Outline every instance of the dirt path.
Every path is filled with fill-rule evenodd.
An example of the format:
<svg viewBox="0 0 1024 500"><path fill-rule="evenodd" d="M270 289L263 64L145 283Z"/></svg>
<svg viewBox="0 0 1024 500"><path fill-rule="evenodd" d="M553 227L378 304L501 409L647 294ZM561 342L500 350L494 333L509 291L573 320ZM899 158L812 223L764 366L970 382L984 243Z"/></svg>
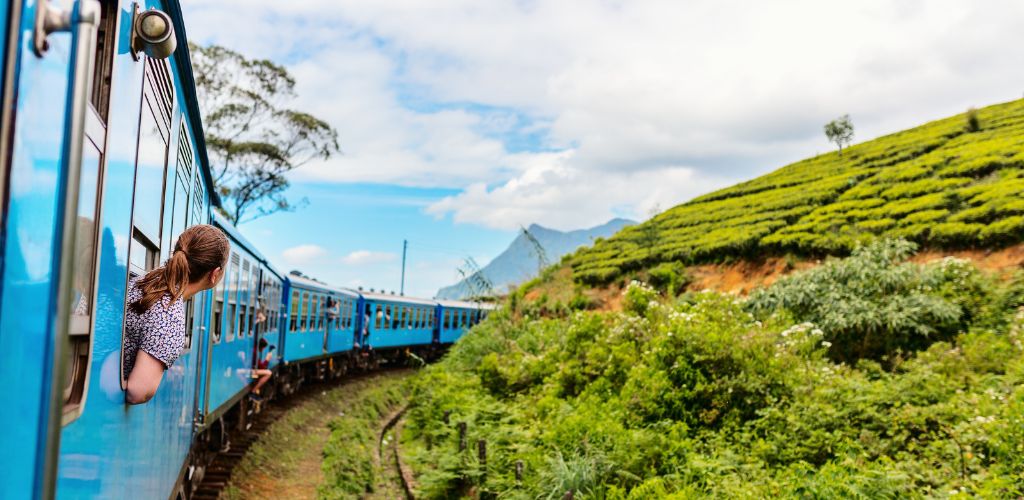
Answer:
<svg viewBox="0 0 1024 500"><path fill-rule="evenodd" d="M337 387L326 388L316 395L301 402L268 427L242 458L221 498L236 499L263 498L286 499L308 499L318 497L318 488L324 481L323 463L325 446L331 433L328 423L350 408L353 401L358 401L361 393L383 383L397 382L415 373L409 370L373 374ZM374 496L373 498L405 498L399 482L396 496ZM388 467L377 469L384 473ZM387 495L384 489L378 492Z"/></svg>

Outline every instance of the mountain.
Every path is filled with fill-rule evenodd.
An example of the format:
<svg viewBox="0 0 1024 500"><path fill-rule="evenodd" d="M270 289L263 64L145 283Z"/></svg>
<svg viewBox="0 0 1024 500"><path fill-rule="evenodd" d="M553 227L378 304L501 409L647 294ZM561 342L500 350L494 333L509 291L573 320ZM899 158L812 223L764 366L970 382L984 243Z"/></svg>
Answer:
<svg viewBox="0 0 1024 500"><path fill-rule="evenodd" d="M668 261L695 264L788 255L812 257L847 253L859 244L879 238L904 238L927 248L944 249L1003 246L1024 241L1024 100L1015 100L939 120L785 166L769 174L693 199L576 253L568 259L576 281L598 286Z"/></svg>
<svg viewBox="0 0 1024 500"><path fill-rule="evenodd" d="M534 245L525 234L520 233L513 241L507 249L485 266L479 271L492 283L494 291L502 293L510 287L535 277L538 270L538 260ZM529 226L528 231L543 248L549 263L556 263L563 256L576 250L582 246L591 244L596 238L607 237L636 222L617 217L602 225L587 229L564 232L533 224ZM440 289L437 293L437 298L448 299L462 299L472 295L471 287L465 279L456 284Z"/></svg>

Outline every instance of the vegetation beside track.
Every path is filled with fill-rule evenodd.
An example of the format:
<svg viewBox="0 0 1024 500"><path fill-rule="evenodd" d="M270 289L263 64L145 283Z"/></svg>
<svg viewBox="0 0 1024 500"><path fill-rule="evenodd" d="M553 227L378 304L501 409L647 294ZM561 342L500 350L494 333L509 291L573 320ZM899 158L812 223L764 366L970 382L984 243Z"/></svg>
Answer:
<svg viewBox="0 0 1024 500"><path fill-rule="evenodd" d="M1007 281L985 274L966 261L948 259L928 264L907 263L913 247L904 242L886 242L863 248L853 256L786 278L746 299L711 291L664 297L642 283L628 286L620 312L575 311L540 318L511 301L464 337L443 360L417 376L413 406L406 415L407 459L418 473L419 493L428 499L495 494L501 498L563 498L569 490L578 498L614 499L723 497L878 498L961 497L1019 498L1024 492L1024 280L1019 276ZM486 462L479 461L475 444L486 439ZM459 425L466 423L465 451L459 451ZM524 465L521 483L515 479L516 461Z"/></svg>
<svg viewBox="0 0 1024 500"><path fill-rule="evenodd" d="M271 425L249 449L234 470L222 497L231 499L256 498L353 498L373 490L383 473L375 460L381 419L405 401L403 386L412 374L411 369L394 372L384 372L352 380L336 387L323 389L319 394L304 400Z"/></svg>
<svg viewBox="0 0 1024 500"><path fill-rule="evenodd" d="M1024 100L1017 100L936 121L846 148L841 153L831 152L791 164L761 177L696 198L564 258L563 265L571 267L576 282L592 286L627 280L639 272L657 269L659 265L683 265L788 255L801 256L844 255L860 244L879 238L903 238L930 248L990 248L1024 241L1024 202L1019 195L1024 189Z"/></svg>

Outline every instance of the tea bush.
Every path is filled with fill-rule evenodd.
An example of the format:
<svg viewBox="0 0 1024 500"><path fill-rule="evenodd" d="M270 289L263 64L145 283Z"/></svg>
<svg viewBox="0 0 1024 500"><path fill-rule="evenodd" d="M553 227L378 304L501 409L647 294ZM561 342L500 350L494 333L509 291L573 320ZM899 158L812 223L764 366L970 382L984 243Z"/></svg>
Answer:
<svg viewBox="0 0 1024 500"><path fill-rule="evenodd" d="M920 266L902 260L914 247L908 242L884 242L857 248L851 256L779 282L749 300L713 292L689 293L667 300L650 287L636 282L626 287L623 312L578 312L556 319L523 319L507 309L497 311L456 344L444 361L423 370L413 389L415 402L405 424L410 439L424 444L411 459L421 471L419 496L434 498L494 495L503 498L562 498L568 490L583 499L770 497L830 498L1017 497L1024 495L1024 316L1024 278L1002 283L955 259ZM457 424L465 422L470 450L459 452ZM487 440L487 463L479 462L473 446L479 438ZM514 478L517 460L524 466L521 484ZM852 354L841 353L838 344L848 344Z"/></svg>
<svg viewBox="0 0 1024 500"><path fill-rule="evenodd" d="M562 260L572 268L575 279L585 285L600 285L675 261L683 265L790 254L813 255L848 255L854 248L878 238L904 238L929 247L954 248L982 245L1010 245L1024 240L1024 202L1019 198L1024 189L1024 99L975 110L852 146L841 155L831 152L791 164L764 176L696 198L580 250ZM965 121L985 124L976 130L964 126Z"/></svg>

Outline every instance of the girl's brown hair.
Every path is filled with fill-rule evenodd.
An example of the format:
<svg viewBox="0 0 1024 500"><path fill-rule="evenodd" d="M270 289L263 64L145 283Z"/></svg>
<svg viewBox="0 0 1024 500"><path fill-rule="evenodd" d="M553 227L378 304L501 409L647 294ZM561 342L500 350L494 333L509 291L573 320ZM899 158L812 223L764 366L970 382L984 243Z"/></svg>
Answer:
<svg viewBox="0 0 1024 500"><path fill-rule="evenodd" d="M131 310L137 314L142 314L149 310L152 305L162 299L164 295L171 295L171 304L183 295L186 285L202 278L218 267L223 268L229 256L230 244L222 230L210 225L195 225L185 230L178 238L171 256L163 266L153 270L137 281L136 285L142 292L141 298L130 305Z"/></svg>

